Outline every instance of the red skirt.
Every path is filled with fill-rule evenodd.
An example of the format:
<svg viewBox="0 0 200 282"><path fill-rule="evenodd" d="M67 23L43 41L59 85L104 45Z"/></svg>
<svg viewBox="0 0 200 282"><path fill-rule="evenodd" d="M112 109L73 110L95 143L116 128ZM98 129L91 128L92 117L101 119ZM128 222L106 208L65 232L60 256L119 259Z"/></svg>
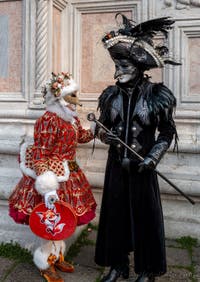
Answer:
<svg viewBox="0 0 200 282"><path fill-rule="evenodd" d="M68 181L60 182L57 192L59 199L70 204L73 208L77 216L78 224L79 225L87 224L95 217L96 203L89 184L85 176L79 167L78 171L70 172L70 175ZM35 185L35 179L24 175L21 179L17 185L15 189L9 198L9 215L18 223L25 224L29 224L29 217L34 207L43 201L43 197L38 193L34 187Z"/></svg>

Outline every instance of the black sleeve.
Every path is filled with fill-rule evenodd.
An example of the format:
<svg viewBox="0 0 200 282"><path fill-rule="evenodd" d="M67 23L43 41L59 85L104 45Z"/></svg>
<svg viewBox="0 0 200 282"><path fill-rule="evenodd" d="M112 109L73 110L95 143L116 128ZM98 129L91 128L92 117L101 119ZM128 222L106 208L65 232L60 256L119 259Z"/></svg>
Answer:
<svg viewBox="0 0 200 282"><path fill-rule="evenodd" d="M98 100L98 106L97 111L98 109L100 113L99 120L102 124L103 124L108 128L110 129L112 125L111 120L111 112L113 97L115 96L116 92L116 86L109 86L103 91Z"/></svg>
<svg viewBox="0 0 200 282"><path fill-rule="evenodd" d="M175 123L173 119L173 109L168 109L164 112L166 113L161 112L158 118L158 131L159 133L157 138L156 143L159 143L164 141L167 142L169 148L174 137L176 140L177 133ZM167 110L167 114L166 112Z"/></svg>
<svg viewBox="0 0 200 282"><path fill-rule="evenodd" d="M167 141L169 147L174 137L177 139L177 133L175 123L173 119L173 114L176 107L176 99L171 90L162 83L155 83L153 86L152 94L150 103L154 114L154 116L156 116L158 123L157 130L158 128L159 134L157 139L157 143L161 142L162 141Z"/></svg>

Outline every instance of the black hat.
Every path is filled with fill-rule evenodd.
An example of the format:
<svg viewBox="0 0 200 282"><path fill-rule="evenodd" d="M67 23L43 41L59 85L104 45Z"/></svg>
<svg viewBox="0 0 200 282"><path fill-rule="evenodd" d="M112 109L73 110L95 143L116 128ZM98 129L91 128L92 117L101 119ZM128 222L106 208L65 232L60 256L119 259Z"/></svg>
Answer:
<svg viewBox="0 0 200 282"><path fill-rule="evenodd" d="M122 59L124 58L129 59L142 70L147 70L153 68L162 68L165 64L180 65L180 63L178 63L168 57L169 49L164 45L160 46L154 46L153 38L157 33L162 32L167 39L168 35L168 30L172 28L172 24L176 22L168 17L164 17L151 20L141 23L135 26L132 20L128 19L124 14L119 13L115 15L116 20L119 15L123 18L123 28L121 28L117 31L112 31L108 33L104 36L102 40L106 49L108 49L112 59Z"/></svg>

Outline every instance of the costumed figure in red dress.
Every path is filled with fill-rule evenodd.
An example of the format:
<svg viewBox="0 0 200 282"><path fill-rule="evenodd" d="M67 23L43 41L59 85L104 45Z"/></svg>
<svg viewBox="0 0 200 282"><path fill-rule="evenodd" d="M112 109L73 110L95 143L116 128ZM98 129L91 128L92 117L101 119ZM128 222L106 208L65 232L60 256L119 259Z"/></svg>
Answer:
<svg viewBox="0 0 200 282"><path fill-rule="evenodd" d="M35 207L43 201L50 211L54 209L54 204L51 199L59 200L70 204L75 212L77 220L77 225L88 224L95 216L96 203L89 184L85 176L76 161L76 151L78 143L86 143L92 140L94 136L91 129L83 129L78 118L76 110L76 106L79 102L76 94L78 89L77 85L68 73L56 74L52 73L52 76L43 89L44 96L46 101L46 112L36 121L34 129L34 143L30 145L26 143L22 143L20 154L20 165L23 175L9 199L10 216L18 223L25 224L29 224L29 217ZM65 272L74 272L74 266L64 260L65 245L64 241L48 241L34 252L34 263L40 270L42 275L47 281L54 282L62 282L63 280L56 271L56 267Z"/></svg>

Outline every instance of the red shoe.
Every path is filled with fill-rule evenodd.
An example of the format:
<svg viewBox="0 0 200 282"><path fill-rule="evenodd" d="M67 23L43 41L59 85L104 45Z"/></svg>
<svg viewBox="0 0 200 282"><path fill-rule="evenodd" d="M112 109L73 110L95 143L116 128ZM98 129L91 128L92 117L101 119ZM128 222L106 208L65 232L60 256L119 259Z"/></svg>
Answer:
<svg viewBox="0 0 200 282"><path fill-rule="evenodd" d="M60 252L59 258L58 261L55 262L55 267L59 269L60 271L65 272L71 273L74 272L74 266L70 263L64 260L64 257L62 253Z"/></svg>
<svg viewBox="0 0 200 282"><path fill-rule="evenodd" d="M60 262L56 262L55 264L55 267L59 269L60 271L65 272L71 273L74 272L74 266L68 262L64 261Z"/></svg>
<svg viewBox="0 0 200 282"><path fill-rule="evenodd" d="M42 270L40 270L41 274L41 276L43 276L46 280L48 282L64 282L64 281L59 275L56 271L53 265L51 265L48 269Z"/></svg>

